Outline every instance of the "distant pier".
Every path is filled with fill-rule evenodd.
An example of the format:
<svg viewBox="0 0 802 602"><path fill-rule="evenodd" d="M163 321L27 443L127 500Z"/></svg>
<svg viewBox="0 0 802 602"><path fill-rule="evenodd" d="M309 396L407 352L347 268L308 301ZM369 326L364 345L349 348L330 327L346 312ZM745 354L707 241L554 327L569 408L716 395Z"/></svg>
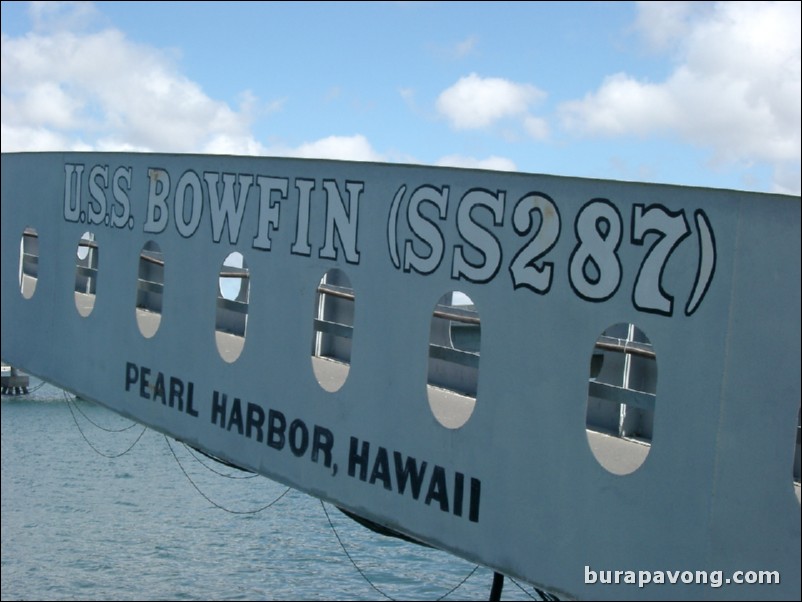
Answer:
<svg viewBox="0 0 802 602"><path fill-rule="evenodd" d="M16 368L2 363L2 375L0 378L1 391L3 395L23 395L28 394L29 377L26 375L19 374Z"/></svg>

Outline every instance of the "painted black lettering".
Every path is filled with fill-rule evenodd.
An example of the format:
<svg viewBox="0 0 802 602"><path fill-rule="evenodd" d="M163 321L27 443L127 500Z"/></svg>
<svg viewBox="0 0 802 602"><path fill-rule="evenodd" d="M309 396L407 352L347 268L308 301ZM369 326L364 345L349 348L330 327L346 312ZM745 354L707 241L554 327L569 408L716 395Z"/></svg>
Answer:
<svg viewBox="0 0 802 602"><path fill-rule="evenodd" d="M435 465L432 474L428 490L425 499L425 504L430 505L432 501L438 502L442 511L449 512L448 498L445 471L442 467Z"/></svg>
<svg viewBox="0 0 802 602"><path fill-rule="evenodd" d="M256 440L261 443L263 440L263 429L262 429L265 419L264 410L259 406L252 403L247 403L246 426L246 436L249 438L253 438L252 432L256 429Z"/></svg>
<svg viewBox="0 0 802 602"><path fill-rule="evenodd" d="M460 236L473 250L473 254L482 256L482 263L474 263L467 258L462 245L455 245L452 267L452 279L464 278L477 283L485 283L494 278L500 267L502 254L500 243L491 232L473 219L472 210L477 207L483 207L491 212L494 227L502 225L505 200L505 192L499 191L494 195L488 191L478 189L469 191L461 200L457 212L457 229Z"/></svg>
<svg viewBox="0 0 802 602"><path fill-rule="evenodd" d="M200 178L193 170L186 170L179 179L176 188L174 202L174 215L176 228L183 238L191 238L195 233L200 223L203 210L203 191Z"/></svg>
<svg viewBox="0 0 802 602"><path fill-rule="evenodd" d="M85 166L81 164L65 164L65 182L64 205L64 216L65 220L78 223L81 211L81 193L82 189L81 182L81 177L84 170ZM75 194L73 197L73 180L76 179ZM75 178L72 177L75 173Z"/></svg>
<svg viewBox="0 0 802 602"><path fill-rule="evenodd" d="M142 230L147 233L160 233L164 231L167 226L169 217L167 203L166 201L171 187L169 173L165 170L161 168L148 168L149 190L147 208L147 218Z"/></svg>
<svg viewBox="0 0 802 602"><path fill-rule="evenodd" d="M88 182L89 186L90 198L87 207L87 214L86 218L88 223L97 225L103 223L106 213L107 201L105 188L106 189L109 183L108 176L108 165L95 165L90 171Z"/></svg>
<svg viewBox="0 0 802 602"><path fill-rule="evenodd" d="M428 274L433 272L441 263L444 251L444 243L443 234L434 222L421 212L421 207L423 203L435 205L437 211L437 215L440 220L446 219L449 191L449 187L444 187L440 190L428 185L415 190L410 199L407 210L407 219L410 230L420 242L430 250L429 255L423 256L415 251L415 246L412 240L406 240L404 247L403 269L406 273L413 269L420 274Z"/></svg>
<svg viewBox="0 0 802 602"><path fill-rule="evenodd" d="M334 241L336 232L339 238L340 248L344 253L347 263L359 264L359 252L357 246L359 199L364 187L364 182L346 182L346 189L348 193L348 207L347 211L335 180L323 180L323 187L326 192L327 203L326 208L326 219L325 242L324 246L319 253L320 258L337 259L337 248Z"/></svg>
<svg viewBox="0 0 802 602"><path fill-rule="evenodd" d="M234 425L241 436L244 431L244 425L240 398L234 398L228 422L227 429L229 432Z"/></svg>
<svg viewBox="0 0 802 602"><path fill-rule="evenodd" d="M295 185L299 194L296 233L296 238L294 243L291 248L293 254L309 256L311 253L311 247L309 241L310 198L311 192L315 187L315 180L295 179Z"/></svg>
<svg viewBox="0 0 802 602"><path fill-rule="evenodd" d="M183 399L184 387L183 382L179 379L171 376L169 384L169 407L175 407L176 403L179 410L183 412Z"/></svg>
<svg viewBox="0 0 802 602"><path fill-rule="evenodd" d="M238 240L243 216L249 191L253 183L253 176L248 174L238 174L226 173L222 174L223 186L222 197L219 193L220 174L215 172L204 172L203 177L207 185L211 213L212 235L213 242L219 243L222 238L223 227L228 224L228 242L235 245ZM235 199L235 191L238 187L238 199Z"/></svg>
<svg viewBox="0 0 802 602"><path fill-rule="evenodd" d="M288 192L288 180L284 178L267 177L259 175L256 180L260 193L260 202L258 216L257 234L253 241L252 246L257 249L270 250L271 246L270 231L278 229L280 216L279 207L280 200L286 200ZM280 193L279 202L273 204L272 195L273 191Z"/></svg>
<svg viewBox="0 0 802 602"><path fill-rule="evenodd" d="M554 263L540 261L555 245L560 235L560 216L558 208L550 197L538 192L533 192L521 198L514 208L512 219L512 224L516 234L523 236L528 234L534 229L533 237L529 241L514 257L509 268L514 288L526 287L538 294L548 294L552 284ZM534 214L540 216L535 219Z"/></svg>
<svg viewBox="0 0 802 602"><path fill-rule="evenodd" d="M456 516L462 516L463 491L464 483L464 475L459 472L455 472L453 505L453 514Z"/></svg>
<svg viewBox="0 0 802 602"><path fill-rule="evenodd" d="M164 377L163 373L159 372L156 381L154 385L153 398L154 402L160 398L163 405L167 405L165 386L164 381Z"/></svg>
<svg viewBox="0 0 802 602"><path fill-rule="evenodd" d="M404 494L408 481L410 484L411 492L414 499L418 499L420 492L427 465L426 461L421 462L419 471L416 459L408 456L404 462L402 454L396 451L394 454L394 459L396 478L398 490L400 494Z"/></svg>
<svg viewBox="0 0 802 602"><path fill-rule="evenodd" d="M126 189L130 192L133 171L131 167L125 167L121 166L115 170L112 181L113 195L116 204L111 213L111 225L117 228L121 228L129 224L130 212L130 201ZM120 184L123 179L126 183L125 188ZM131 217L130 227L133 227L133 220ZM121 212L116 211L117 207L121 208Z"/></svg>
<svg viewBox="0 0 802 602"><path fill-rule="evenodd" d="M137 365L128 361L126 364L126 369L125 390L129 392L131 385L137 382L139 375L139 371Z"/></svg>
<svg viewBox="0 0 802 602"><path fill-rule="evenodd" d="M212 406L212 412L211 419L212 423L217 424L221 427L225 427L225 419L227 402L227 398L226 394L220 394L216 389L213 393Z"/></svg>
<svg viewBox="0 0 802 602"><path fill-rule="evenodd" d="M358 449L359 441L356 437L351 437L350 442L348 466L348 475L354 478L356 471L356 466L359 465L360 470L359 479L363 481L367 480L367 472L369 457L369 443L363 440L361 447L361 454Z"/></svg>
<svg viewBox="0 0 802 602"><path fill-rule="evenodd" d="M308 447L309 437L308 430L304 422L299 419L294 419L290 425L289 434L289 442L292 453L297 457L301 457L305 452Z"/></svg>
<svg viewBox="0 0 802 602"><path fill-rule="evenodd" d="M478 522L479 518L479 512L481 489L481 481L472 477L471 479L469 515L469 520L472 522Z"/></svg>
<svg viewBox="0 0 802 602"><path fill-rule="evenodd" d="M150 383L148 377L150 373L150 369L145 367L141 367L140 372L140 397L147 399L150 399L148 388L150 387Z"/></svg>
<svg viewBox="0 0 802 602"><path fill-rule="evenodd" d="M268 425L267 444L272 447L278 450L284 449L285 441L286 419L280 411L270 409L268 413Z"/></svg>
<svg viewBox="0 0 802 602"><path fill-rule="evenodd" d="M332 449L334 440L332 432L328 429L315 425L313 432L313 438L311 456L313 462L318 462L319 452L323 451L324 457L323 463L326 468L331 467L332 459Z"/></svg>
<svg viewBox="0 0 802 602"><path fill-rule="evenodd" d="M377 480L381 480L385 489L392 490L392 485L390 477L389 461L387 451L385 448L380 446L378 449L369 481L373 485Z"/></svg>

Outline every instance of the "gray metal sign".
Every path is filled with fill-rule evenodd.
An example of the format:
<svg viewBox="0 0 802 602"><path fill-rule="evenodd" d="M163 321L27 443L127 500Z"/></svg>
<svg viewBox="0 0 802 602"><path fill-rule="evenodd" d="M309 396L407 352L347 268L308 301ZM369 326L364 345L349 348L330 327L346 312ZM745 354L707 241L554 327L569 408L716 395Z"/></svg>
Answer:
<svg viewBox="0 0 802 602"><path fill-rule="evenodd" d="M324 499L375 523L563 595L591 598L796 598L800 597L800 511L798 474L800 390L800 199L786 196L526 174L332 161L143 154L45 153L2 156L2 356L4 361L198 448ZM780 577L774 584L746 582L760 570Z"/></svg>

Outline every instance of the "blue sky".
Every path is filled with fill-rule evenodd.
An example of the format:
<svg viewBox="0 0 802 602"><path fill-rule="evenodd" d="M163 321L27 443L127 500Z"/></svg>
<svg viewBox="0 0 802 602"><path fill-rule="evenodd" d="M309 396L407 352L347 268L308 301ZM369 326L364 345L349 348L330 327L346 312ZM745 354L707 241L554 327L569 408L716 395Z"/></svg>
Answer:
<svg viewBox="0 0 802 602"><path fill-rule="evenodd" d="M446 165L800 194L800 2L467 2L275 3L195 2L2 3L2 151L77 150L252 154Z"/></svg>

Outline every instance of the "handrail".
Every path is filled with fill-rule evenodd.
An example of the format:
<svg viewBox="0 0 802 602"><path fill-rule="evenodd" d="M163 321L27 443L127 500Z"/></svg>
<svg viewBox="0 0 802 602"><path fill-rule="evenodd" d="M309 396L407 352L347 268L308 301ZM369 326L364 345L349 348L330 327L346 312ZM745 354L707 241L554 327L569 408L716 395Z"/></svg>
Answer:
<svg viewBox="0 0 802 602"><path fill-rule="evenodd" d="M643 357L649 359L655 359L656 355L651 345L613 337L601 336L594 346L602 350L628 354Z"/></svg>
<svg viewBox="0 0 802 602"><path fill-rule="evenodd" d="M638 356L653 360L657 357L651 345L613 337L602 336L595 344L595 349ZM433 316L439 318L467 324L480 325L481 320L477 313L470 310L461 310L457 312L447 309L446 306L438 305L438 309L433 312ZM347 300L354 301L355 295L347 288L334 286L326 284L320 284L317 290L320 293ZM221 272L220 277L248 279L249 272ZM163 266L165 262L148 256L143 253L141 258L152 263Z"/></svg>

